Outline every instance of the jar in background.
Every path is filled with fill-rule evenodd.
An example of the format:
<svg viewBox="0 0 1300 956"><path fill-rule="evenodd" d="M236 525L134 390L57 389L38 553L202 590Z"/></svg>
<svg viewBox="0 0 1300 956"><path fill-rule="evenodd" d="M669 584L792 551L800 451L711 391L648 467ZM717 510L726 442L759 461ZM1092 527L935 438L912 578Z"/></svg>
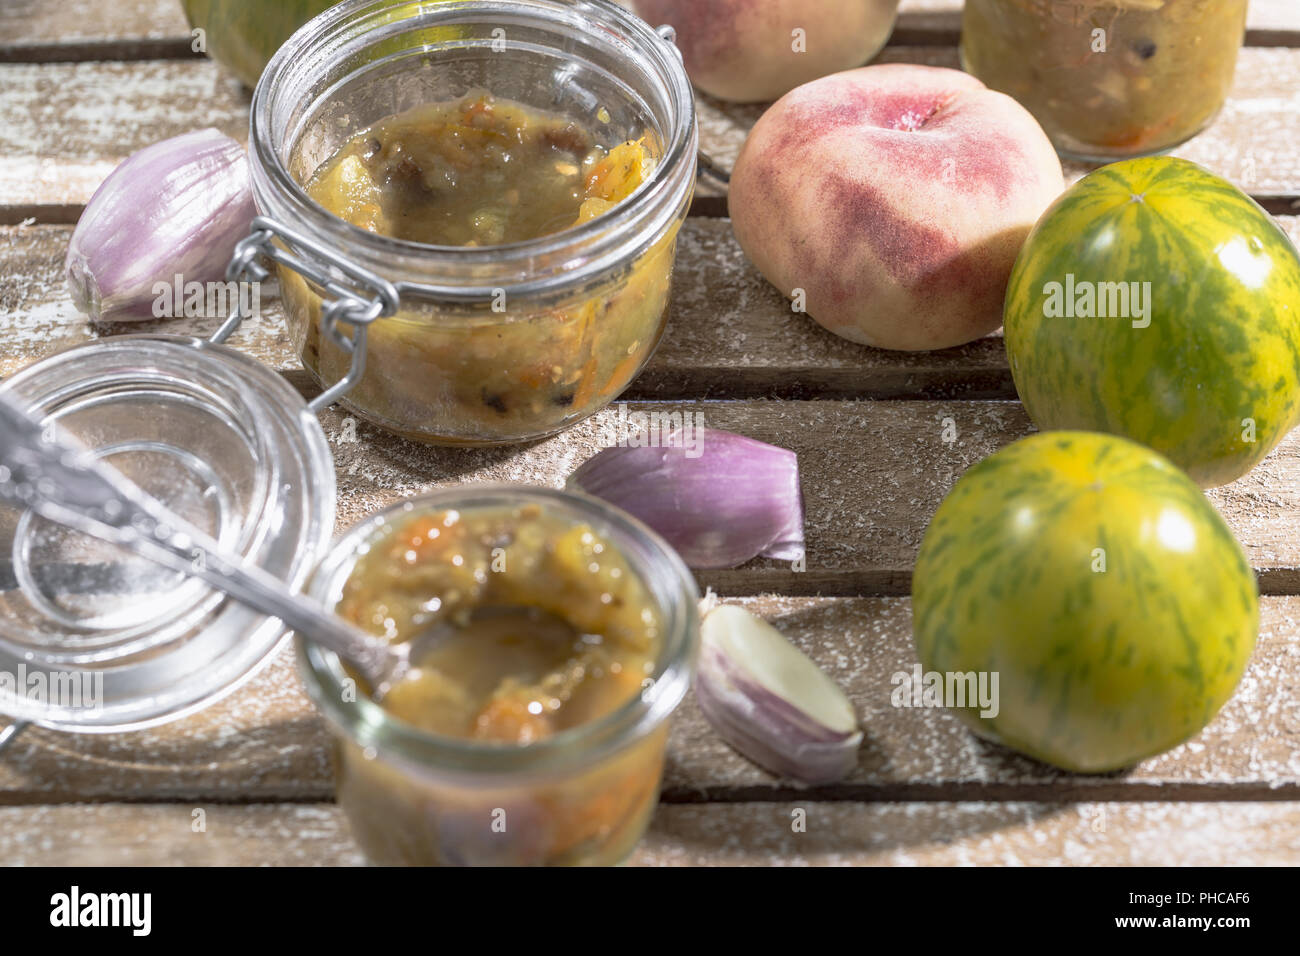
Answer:
<svg viewBox="0 0 1300 956"><path fill-rule="evenodd" d="M527 744L503 744L429 733L397 719L353 684L337 654L300 640L299 659L308 693L327 718L336 739L337 794L356 839L372 863L392 865L610 865L625 859L642 835L657 803L669 718L690 684L699 637L696 585L680 558L657 535L619 510L588 496L528 487L452 488L397 505L359 524L338 541L316 572L309 591L328 609L337 609L362 556L393 532L396 523L439 513L536 506L571 526L586 526L619 552L659 613L661 638L645 689L612 712Z"/></svg>
<svg viewBox="0 0 1300 956"><path fill-rule="evenodd" d="M964 9L961 45L962 66L991 88L1011 95L1032 112L1064 157L1102 162L1167 151L1195 135L1211 122L1226 100L1244 36L1247 0L967 0Z"/></svg>
<svg viewBox="0 0 1300 956"><path fill-rule="evenodd" d="M620 6L558 0L469 0L453 3L346 0L299 29L271 60L253 96L250 144L254 194L261 212L394 284L401 300L397 312L368 326L366 373L342 401L350 410L390 431L422 441L453 444L515 443L552 434L599 410L629 385L656 347L665 323L677 232L687 212L694 188L698 141L691 87L675 46ZM653 159L653 169L637 191L608 212L580 225L533 240L477 248L427 245L374 234L336 217L308 197L302 184L345 143L376 122L424 103L453 101L478 88L587 127L604 148L640 138ZM321 329L322 288L296 272L281 269L281 287L288 323L305 367L327 388L348 372L352 356Z"/></svg>

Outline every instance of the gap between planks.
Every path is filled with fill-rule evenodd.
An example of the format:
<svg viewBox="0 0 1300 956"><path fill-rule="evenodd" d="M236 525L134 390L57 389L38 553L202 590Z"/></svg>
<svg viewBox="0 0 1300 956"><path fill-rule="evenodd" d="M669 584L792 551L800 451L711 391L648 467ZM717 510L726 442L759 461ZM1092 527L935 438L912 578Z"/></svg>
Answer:
<svg viewBox="0 0 1300 956"><path fill-rule="evenodd" d="M37 203L0 205L0 227L28 224L57 225L75 225L85 208L84 204ZM702 194L694 196L688 212L688 217L704 219L729 219L728 201L725 195ZM1265 211L1274 216L1300 215L1300 198L1287 195L1270 193L1249 194Z"/></svg>

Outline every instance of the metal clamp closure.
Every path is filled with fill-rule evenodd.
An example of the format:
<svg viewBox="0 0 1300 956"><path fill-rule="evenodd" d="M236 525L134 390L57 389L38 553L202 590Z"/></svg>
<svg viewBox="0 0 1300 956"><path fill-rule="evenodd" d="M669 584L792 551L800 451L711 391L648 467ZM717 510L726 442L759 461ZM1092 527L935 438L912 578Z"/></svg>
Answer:
<svg viewBox="0 0 1300 956"><path fill-rule="evenodd" d="M326 292L330 298L322 298L320 324L322 333L351 357L351 365L345 376L307 404L314 414L327 407L356 385L363 376L366 362L366 338L369 325L378 319L396 314L400 301L399 291L394 284L298 231L267 217L259 216L252 221L249 235L237 244L226 272L228 281L260 281L270 275L262 260L273 261L296 272ZM224 343L247 317L237 296L230 315L209 340L215 344ZM350 335L340 327L343 322L352 328Z"/></svg>

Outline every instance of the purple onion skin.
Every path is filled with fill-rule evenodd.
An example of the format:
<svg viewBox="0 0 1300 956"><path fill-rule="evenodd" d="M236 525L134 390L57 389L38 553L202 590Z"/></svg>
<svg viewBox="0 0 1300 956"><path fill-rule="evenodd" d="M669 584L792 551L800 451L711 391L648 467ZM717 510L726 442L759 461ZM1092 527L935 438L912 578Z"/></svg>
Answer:
<svg viewBox="0 0 1300 956"><path fill-rule="evenodd" d="M154 318L155 282L173 283L177 273L187 282L223 281L235 244L247 233L255 212L246 153L238 142L210 127L169 139L138 150L119 165L93 194L74 231L64 265L74 305L98 322Z"/></svg>
<svg viewBox="0 0 1300 956"><path fill-rule="evenodd" d="M861 732L841 733L822 726L799 709L753 680L716 648L705 647L702 653L694 688L696 700L706 719L723 740L748 759L775 774L813 785L838 782L854 770L862 737Z"/></svg>
<svg viewBox="0 0 1300 956"><path fill-rule="evenodd" d="M801 558L804 548L803 515L797 456L794 452L729 432L709 428L703 432L701 455L691 459L682 447L616 447L603 449L573 472L568 484L619 506L650 526L675 548L689 567L700 569L733 568L760 555L787 560Z"/></svg>

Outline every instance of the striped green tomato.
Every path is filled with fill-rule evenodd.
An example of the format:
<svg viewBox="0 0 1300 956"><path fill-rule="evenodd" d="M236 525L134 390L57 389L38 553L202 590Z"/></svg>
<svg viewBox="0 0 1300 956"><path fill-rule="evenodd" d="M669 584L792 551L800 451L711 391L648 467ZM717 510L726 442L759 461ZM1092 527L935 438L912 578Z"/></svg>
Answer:
<svg viewBox="0 0 1300 956"><path fill-rule="evenodd" d="M1009 283L1004 311L1006 345L1015 384L1028 413L1041 429L1088 429L1124 435L1162 452L1204 487L1227 483L1248 472L1300 419L1300 258L1290 240L1263 210L1235 186L1186 160L1157 156L1103 166L1067 190L1040 219L1021 250Z"/></svg>
<svg viewBox="0 0 1300 956"><path fill-rule="evenodd" d="M1237 540L1194 482L1162 456L1127 439L1091 432L1044 432L1020 440L969 469L941 504L923 539L913 578L914 636L923 670L942 674L998 674L996 709L967 706L956 711L974 732L1048 763L1079 772L1100 772L1124 767L1180 744L1201 730L1233 692L1251 655L1259 624L1255 577Z"/></svg>

